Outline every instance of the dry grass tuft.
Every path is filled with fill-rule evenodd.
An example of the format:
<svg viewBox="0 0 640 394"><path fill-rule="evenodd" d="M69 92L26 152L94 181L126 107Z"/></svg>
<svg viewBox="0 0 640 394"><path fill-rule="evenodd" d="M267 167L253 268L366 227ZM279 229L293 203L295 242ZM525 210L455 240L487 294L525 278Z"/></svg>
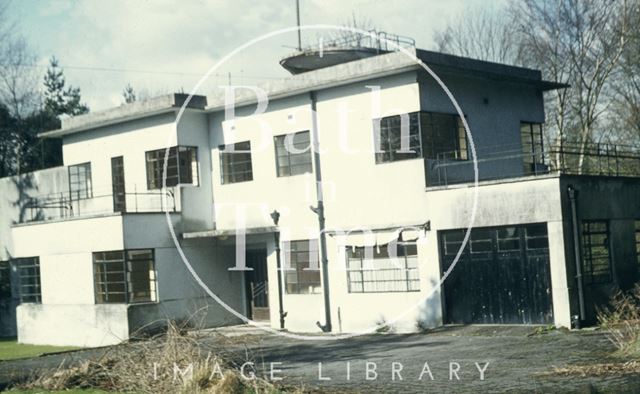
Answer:
<svg viewBox="0 0 640 394"><path fill-rule="evenodd" d="M588 377L607 376L615 375L638 374L640 373L640 361L628 361L630 362L618 363L604 363L585 365L572 365L561 368L554 368L552 372L543 374L544 375L551 375Z"/></svg>
<svg viewBox="0 0 640 394"><path fill-rule="evenodd" d="M618 292L613 296L609 308L598 311L598 320L601 327L607 330L607 337L618 349L623 354L640 358L640 282L631 291L625 292Z"/></svg>
<svg viewBox="0 0 640 394"><path fill-rule="evenodd" d="M98 389L109 391L147 393L262 393L293 392L287 388L277 388L268 381L259 377L254 380L248 380L242 377L236 367L200 347L196 338L187 334L185 328L169 322L166 333L154 337L147 341L132 342L111 348L104 356L95 361L86 361L78 365L65 367L61 366L55 370L42 372L17 388L24 389L49 390ZM303 392L296 388L295 392Z"/></svg>

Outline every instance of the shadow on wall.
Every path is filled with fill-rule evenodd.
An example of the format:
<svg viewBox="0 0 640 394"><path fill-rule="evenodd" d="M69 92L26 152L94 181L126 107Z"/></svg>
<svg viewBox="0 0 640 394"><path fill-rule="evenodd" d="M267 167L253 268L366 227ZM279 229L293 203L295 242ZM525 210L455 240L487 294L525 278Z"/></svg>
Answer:
<svg viewBox="0 0 640 394"><path fill-rule="evenodd" d="M33 173L28 173L28 174L12 177L11 180L17 192L17 200L12 202L13 207L17 208L18 212L18 220L13 220L13 224L20 223L24 223L28 212L30 215L29 220L43 220L43 211L38 208L34 213L34 208L32 203L35 199L34 194L37 194L38 188Z"/></svg>
<svg viewBox="0 0 640 394"><path fill-rule="evenodd" d="M416 322L416 327L418 331L426 331L443 325L441 295L441 288L436 290L419 306L418 319ZM438 286L438 282L434 279L430 279L431 290Z"/></svg>

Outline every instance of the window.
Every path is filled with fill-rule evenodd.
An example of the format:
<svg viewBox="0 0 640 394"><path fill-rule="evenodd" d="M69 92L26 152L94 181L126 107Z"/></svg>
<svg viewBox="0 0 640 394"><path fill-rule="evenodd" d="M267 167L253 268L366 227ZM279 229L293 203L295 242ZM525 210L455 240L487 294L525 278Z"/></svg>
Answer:
<svg viewBox="0 0 640 394"><path fill-rule="evenodd" d="M640 266L640 220L635 220L635 235L636 253L638 265Z"/></svg>
<svg viewBox="0 0 640 394"><path fill-rule="evenodd" d="M284 243L286 267L285 274L285 287L288 294L304 294L319 293L321 287L320 274L318 260L318 244L317 240L302 240L285 242Z"/></svg>
<svg viewBox="0 0 640 394"><path fill-rule="evenodd" d="M41 287L40 274L39 257L31 257L29 258L20 258L13 260L13 264L17 272L20 301L22 303L41 303Z"/></svg>
<svg viewBox="0 0 640 394"><path fill-rule="evenodd" d="M225 184L249 181L253 181L250 140L229 145L224 145L219 147L220 151L221 183Z"/></svg>
<svg viewBox="0 0 640 394"><path fill-rule="evenodd" d="M93 253L96 303L129 303L152 302L157 301L156 290L156 278L154 260L154 253L152 249L99 252Z"/></svg>
<svg viewBox="0 0 640 394"><path fill-rule="evenodd" d="M197 147L179 146L169 148L167 160L166 187L171 187L183 184L198 185ZM146 152L147 186L149 190L160 189L163 187L163 172L166 148Z"/></svg>
<svg viewBox="0 0 640 394"><path fill-rule="evenodd" d="M535 164L544 164L543 149L543 144L542 125L538 123L521 122L520 127L521 138L523 157L523 162L525 174L533 173Z"/></svg>
<svg viewBox="0 0 640 394"><path fill-rule="evenodd" d="M10 274L11 276L10 261L0 261L0 300L7 300L12 297L11 286L11 281Z"/></svg>
<svg viewBox="0 0 640 394"><path fill-rule="evenodd" d="M398 243L397 250L397 256L395 260L389 257L387 245L372 247L373 261L367 261L365 247L359 247L355 248L347 247L347 269L349 293L403 292L419 291L417 248L415 243Z"/></svg>
<svg viewBox="0 0 640 394"><path fill-rule="evenodd" d="M421 115L421 124L423 143L425 151L424 154L427 159L443 159L468 160L468 154L466 132L462 121L459 115L439 113L423 112Z"/></svg>
<svg viewBox="0 0 640 394"><path fill-rule="evenodd" d="M298 175L312 172L312 158L310 146L310 135L309 130L292 134L278 136L274 137L275 143L276 158L277 164L277 177Z"/></svg>
<svg viewBox="0 0 640 394"><path fill-rule="evenodd" d="M88 162L82 164L72 165L68 167L69 185L70 196L72 200L76 200L90 198L92 197L91 168L91 164Z"/></svg>
<svg viewBox="0 0 640 394"><path fill-rule="evenodd" d="M376 144L376 163L380 163L391 162L422 157L422 152L419 125L419 113L410 113L412 114L390 116L380 119L374 120L374 137L379 139L379 148ZM402 136L401 121L402 117L409 120L408 129L408 136ZM402 150L402 138L408 138L404 152Z"/></svg>
<svg viewBox="0 0 640 394"><path fill-rule="evenodd" d="M582 221L583 265L583 273L584 283L590 284L605 283L610 282L612 278L611 267L611 261L609 247L609 230L607 221Z"/></svg>

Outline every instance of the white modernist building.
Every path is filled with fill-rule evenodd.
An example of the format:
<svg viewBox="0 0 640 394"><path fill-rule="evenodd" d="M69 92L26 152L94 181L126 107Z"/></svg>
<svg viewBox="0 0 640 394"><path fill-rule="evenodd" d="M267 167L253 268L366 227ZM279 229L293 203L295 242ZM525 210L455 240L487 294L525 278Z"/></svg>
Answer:
<svg viewBox="0 0 640 394"><path fill-rule="evenodd" d="M167 320L189 321L196 327L240 324L243 318L269 322L272 328L300 332L357 333L383 327L404 332L450 324L552 324L569 327L592 322L598 306L617 288L628 288L637 280L640 248L640 191L638 151L630 147L624 156L593 152L580 175L572 175L577 159L569 143L549 149L543 139L543 92L566 86L544 81L538 71L413 49L409 50L439 76L457 100L471 135L441 86L407 53L393 52L310 70L266 86L234 88L235 115L228 110L231 86L207 97L174 94L63 120L62 128L41 134L43 138L62 138L64 166L1 180L0 323L5 334L17 333L20 342L92 346L116 343L163 326ZM212 298L190 272L184 261L227 308Z"/></svg>

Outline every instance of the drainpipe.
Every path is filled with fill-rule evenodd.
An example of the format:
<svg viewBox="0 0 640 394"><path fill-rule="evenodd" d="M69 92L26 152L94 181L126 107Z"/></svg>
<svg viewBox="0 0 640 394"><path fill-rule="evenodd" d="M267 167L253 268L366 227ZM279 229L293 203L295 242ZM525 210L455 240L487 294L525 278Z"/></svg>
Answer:
<svg viewBox="0 0 640 394"><path fill-rule="evenodd" d="M578 291L579 305L579 315L577 320L576 318L576 328L580 329L580 324L585 318L585 312L584 293L582 275L582 269L578 222L576 205L578 192L572 185L569 185L567 189L570 203L573 235L574 254L576 270L576 278Z"/></svg>
<svg viewBox="0 0 640 394"><path fill-rule="evenodd" d="M274 232L274 236L275 248L277 264L277 281L278 289L279 315L280 329L285 329L285 319L287 315L287 312L284 312L283 305L282 273L281 262L280 234L279 229L278 228ZM279 222L280 214L276 209L270 215L273 221L275 226L277 227Z"/></svg>
<svg viewBox="0 0 640 394"><path fill-rule="evenodd" d="M317 207L310 207L313 212L318 216L319 230L320 254L322 273L322 283L324 299L325 313L325 323L323 326L320 322L316 322L317 326L324 332L330 332L332 331L328 267L325 227L325 220L323 200L323 196L322 179L320 162L319 141L318 124L316 110L316 106L317 100L315 91L310 93L312 116L312 142L315 172L317 203Z"/></svg>

